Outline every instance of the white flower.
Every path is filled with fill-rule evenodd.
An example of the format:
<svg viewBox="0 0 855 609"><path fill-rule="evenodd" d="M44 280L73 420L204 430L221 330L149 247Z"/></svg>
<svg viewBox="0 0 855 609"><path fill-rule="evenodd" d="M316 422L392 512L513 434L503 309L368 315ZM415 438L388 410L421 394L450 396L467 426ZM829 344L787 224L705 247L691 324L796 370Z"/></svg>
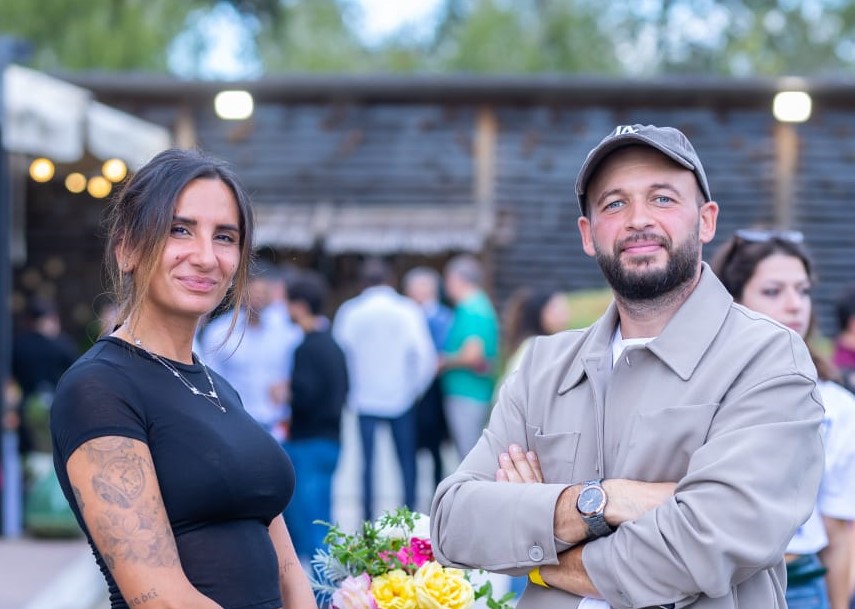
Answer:
<svg viewBox="0 0 855 609"><path fill-rule="evenodd" d="M407 541L412 537L416 537L426 539L430 539L430 516L419 512L413 512L414 520L414 527L412 532L400 527L380 527L379 521L375 522L375 526L380 534L385 537L395 539L401 539Z"/></svg>

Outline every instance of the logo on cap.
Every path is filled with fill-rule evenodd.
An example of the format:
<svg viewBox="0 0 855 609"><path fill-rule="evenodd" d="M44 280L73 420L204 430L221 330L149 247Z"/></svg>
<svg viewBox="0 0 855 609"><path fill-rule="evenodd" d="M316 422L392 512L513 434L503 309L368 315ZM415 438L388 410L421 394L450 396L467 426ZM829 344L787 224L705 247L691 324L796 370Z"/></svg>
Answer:
<svg viewBox="0 0 855 609"><path fill-rule="evenodd" d="M620 125L622 126L617 126L612 136L618 136L628 134L633 134L638 133L638 129L637 129L630 125Z"/></svg>

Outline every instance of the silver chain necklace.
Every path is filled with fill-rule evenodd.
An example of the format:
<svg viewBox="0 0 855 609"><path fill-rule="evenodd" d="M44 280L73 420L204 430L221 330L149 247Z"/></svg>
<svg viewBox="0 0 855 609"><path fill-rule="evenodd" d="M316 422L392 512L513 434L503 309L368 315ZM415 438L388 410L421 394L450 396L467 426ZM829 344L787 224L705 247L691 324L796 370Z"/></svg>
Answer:
<svg viewBox="0 0 855 609"><path fill-rule="evenodd" d="M137 338L127 329L135 345L145 351L152 359L165 367L194 395L203 397L225 414L226 409L221 403L215 388L207 367L203 361L194 354L193 357L201 366L209 383L210 388L210 392L203 392L194 385L174 366L168 361L145 347L140 339Z"/></svg>

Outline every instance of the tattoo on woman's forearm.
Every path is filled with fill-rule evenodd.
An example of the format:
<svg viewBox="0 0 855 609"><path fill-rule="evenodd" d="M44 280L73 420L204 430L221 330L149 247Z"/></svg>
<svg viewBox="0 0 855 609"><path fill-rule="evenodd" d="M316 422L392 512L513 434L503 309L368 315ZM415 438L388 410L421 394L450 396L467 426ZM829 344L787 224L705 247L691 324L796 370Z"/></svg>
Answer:
<svg viewBox="0 0 855 609"><path fill-rule="evenodd" d="M142 605L159 597L156 588L151 588L151 589L127 600L128 607L133 607Z"/></svg>
<svg viewBox="0 0 855 609"><path fill-rule="evenodd" d="M280 565L280 574L284 576L297 564L289 559L285 559Z"/></svg>

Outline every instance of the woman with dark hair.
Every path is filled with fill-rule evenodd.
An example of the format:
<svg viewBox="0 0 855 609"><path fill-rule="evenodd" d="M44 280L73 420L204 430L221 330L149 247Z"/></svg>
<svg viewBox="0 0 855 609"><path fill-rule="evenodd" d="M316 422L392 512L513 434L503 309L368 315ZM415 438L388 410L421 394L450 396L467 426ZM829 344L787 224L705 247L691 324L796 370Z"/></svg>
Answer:
<svg viewBox="0 0 855 609"><path fill-rule="evenodd" d="M825 472L814 512L798 531L787 548L788 589L786 595L789 608L815 607L845 609L849 607L849 572L851 560L850 524L855 518L855 422L855 397L838 384L839 377L834 367L811 347L810 340L815 324L812 309L811 291L814 280L811 261L803 246L803 236L797 231L740 230L715 253L711 266L737 302L790 328L807 341L819 377L818 386L826 408L823 430L826 452Z"/></svg>
<svg viewBox="0 0 855 609"><path fill-rule="evenodd" d="M516 290L509 299L504 312L504 341L503 350L507 358L504 368L503 380L507 375L516 370L532 338L541 335L549 335L567 329L570 321L570 312L568 300L564 293L553 289L535 289L524 287ZM501 381L497 386L497 392L501 385Z"/></svg>
<svg viewBox="0 0 855 609"><path fill-rule="evenodd" d="M118 323L69 369L59 384L51 414L54 460L63 491L88 539L108 585L113 609L147 605L153 607L270 609L316 606L307 577L300 566L281 514L294 488L294 468L278 444L246 413L235 390L191 351L198 320L223 303L238 311L245 297L253 231L253 217L249 197L226 164L193 151L171 150L160 153L132 177L110 207L106 263L114 288Z"/></svg>

